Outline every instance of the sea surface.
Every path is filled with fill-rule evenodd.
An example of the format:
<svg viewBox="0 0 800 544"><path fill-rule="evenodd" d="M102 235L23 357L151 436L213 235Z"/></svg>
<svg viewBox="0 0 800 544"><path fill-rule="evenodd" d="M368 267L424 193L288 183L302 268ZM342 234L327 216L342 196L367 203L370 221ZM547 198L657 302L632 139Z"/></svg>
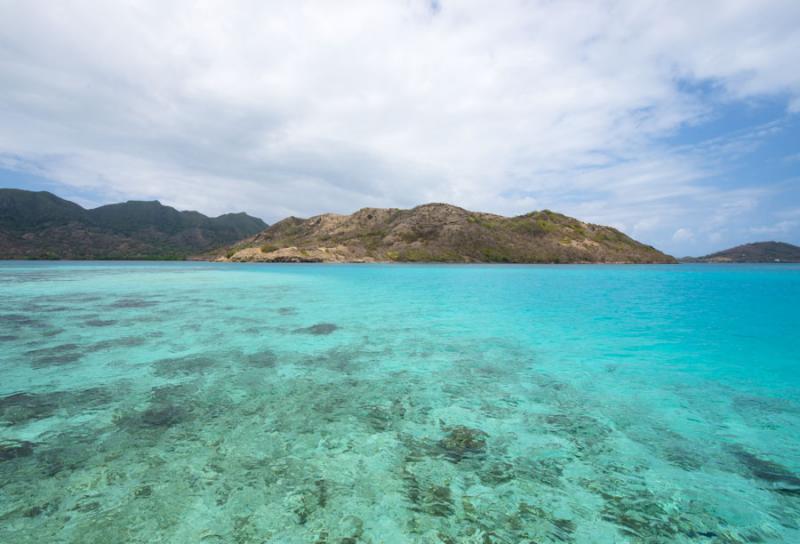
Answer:
<svg viewBox="0 0 800 544"><path fill-rule="evenodd" d="M188 263L8 263L0 263L0 543L202 543L683 543L800 542L800 265L554 266L281 265Z"/></svg>

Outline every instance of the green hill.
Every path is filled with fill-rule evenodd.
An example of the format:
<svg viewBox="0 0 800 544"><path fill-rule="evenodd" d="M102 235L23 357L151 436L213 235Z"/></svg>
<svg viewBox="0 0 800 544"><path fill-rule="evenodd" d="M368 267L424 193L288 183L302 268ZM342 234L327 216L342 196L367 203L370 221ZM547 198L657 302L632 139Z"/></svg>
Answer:
<svg viewBox="0 0 800 544"><path fill-rule="evenodd" d="M0 189L0 259L180 259L230 244L259 232L268 226L262 221L243 213L228 214L213 218L191 211L179 211L155 201L134 201L103 206L89 210L47 192L34 192L16 189Z"/></svg>

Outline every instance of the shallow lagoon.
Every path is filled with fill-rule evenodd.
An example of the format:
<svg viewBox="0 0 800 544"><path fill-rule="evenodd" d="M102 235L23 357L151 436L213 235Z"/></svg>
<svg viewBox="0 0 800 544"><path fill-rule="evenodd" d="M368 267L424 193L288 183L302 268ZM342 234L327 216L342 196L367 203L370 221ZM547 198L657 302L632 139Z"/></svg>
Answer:
<svg viewBox="0 0 800 544"><path fill-rule="evenodd" d="M402 543L639 542L800 542L800 267L791 265L737 266L576 266L234 265L199 263L1 263L0 268L0 542Z"/></svg>

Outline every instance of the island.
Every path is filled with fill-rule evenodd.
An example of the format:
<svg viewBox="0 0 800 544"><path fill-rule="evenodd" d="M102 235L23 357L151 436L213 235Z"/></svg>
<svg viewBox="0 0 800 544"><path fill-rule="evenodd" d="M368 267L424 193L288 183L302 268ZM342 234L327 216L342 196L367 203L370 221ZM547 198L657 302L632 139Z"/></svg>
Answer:
<svg viewBox="0 0 800 544"><path fill-rule="evenodd" d="M675 259L650 246L636 241L614 228L587 223L549 210L538 211L514 217L471 211L449 204L431 203L408 209L386 208L364 208L350 215L328 213L305 219L290 217L276 223L250 238L208 256L219 261L246 262L430 262L453 263L676 263Z"/></svg>
<svg viewBox="0 0 800 544"><path fill-rule="evenodd" d="M800 247L785 242L767 241L741 245L700 257L684 257L679 261L687 263L800 263Z"/></svg>

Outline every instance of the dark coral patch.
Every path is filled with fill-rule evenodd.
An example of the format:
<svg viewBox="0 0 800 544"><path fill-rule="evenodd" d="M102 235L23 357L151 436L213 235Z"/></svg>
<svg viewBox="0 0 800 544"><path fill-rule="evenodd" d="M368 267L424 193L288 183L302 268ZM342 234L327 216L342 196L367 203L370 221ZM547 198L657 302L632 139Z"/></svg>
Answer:
<svg viewBox="0 0 800 544"><path fill-rule="evenodd" d="M145 338L133 336L129 336L125 337L122 337L106 340L93 344L88 348L92 351L103 351L109 349L141 346L147 343Z"/></svg>
<svg viewBox="0 0 800 544"><path fill-rule="evenodd" d="M769 460L763 459L737 445L730 448L731 453L749 472L754 477L768 484L771 490L786 495L795 495L800 496L800 478L784 466Z"/></svg>
<svg viewBox="0 0 800 544"><path fill-rule="evenodd" d="M17 393L0 398L0 419L12 425L48 417L54 413L58 408L59 404L59 396L53 395L40 395L28 393Z"/></svg>
<svg viewBox="0 0 800 544"><path fill-rule="evenodd" d="M33 506L29 508L22 513L23 516L29 518L37 517L43 514L51 514L57 510L57 504L54 500L53 502L46 502L42 504Z"/></svg>
<svg viewBox="0 0 800 544"><path fill-rule="evenodd" d="M510 463L502 461L498 461L491 464L477 474L484 485L493 487L507 483L514 480L516 477L516 473L514 465Z"/></svg>
<svg viewBox="0 0 800 544"><path fill-rule="evenodd" d="M438 442L438 448L445 457L452 462L457 463L467 457L480 455L486 452L486 440L489 436L483 431L463 426L456 426L449 429L447 435Z"/></svg>
<svg viewBox="0 0 800 544"><path fill-rule="evenodd" d="M151 404L155 405L173 403L180 401L189 402L197 397L200 390L200 386L194 383L180 383L178 384L172 384L159 387L152 389L150 393L150 398Z"/></svg>
<svg viewBox="0 0 800 544"><path fill-rule="evenodd" d="M95 445L98 437L92 433L71 432L59 433L57 445L36 453L36 459L38 470L44 477L52 477L62 472L68 473L74 471L87 464L96 451Z"/></svg>
<svg viewBox="0 0 800 544"><path fill-rule="evenodd" d="M29 351L25 354L32 357L31 364L32 368L42 368L52 366L58 366L77 362L82 356L79 345L72 343L66 343L47 348L43 348Z"/></svg>
<svg viewBox="0 0 800 544"><path fill-rule="evenodd" d="M44 357L33 360L31 366L36 369L44 368L52 366L59 366L74 363L80 361L81 355L77 353L68 353L61 355Z"/></svg>
<svg viewBox="0 0 800 544"><path fill-rule="evenodd" d="M392 426L394 417L390 409L383 406L375 405L377 406L370 406L366 408L366 421L373 431L378 432L383 432L389 430Z"/></svg>
<svg viewBox="0 0 800 544"><path fill-rule="evenodd" d="M56 355L65 352L70 351L74 351L80 349L79 345L72 343L62 344L55 346L47 348L43 348L29 351L27 354L36 357L46 355Z"/></svg>
<svg viewBox="0 0 800 544"><path fill-rule="evenodd" d="M165 404L150 407L141 414L141 422L143 426L150 427L170 427L181 422L186 419L187 415L186 410L179 406L174 404Z"/></svg>
<svg viewBox="0 0 800 544"><path fill-rule="evenodd" d="M149 485L144 485L135 489L134 494L135 498L146 498L152 496L152 487Z"/></svg>
<svg viewBox="0 0 800 544"><path fill-rule="evenodd" d="M117 323L117 320L113 320L89 319L91 320L84 321L86 325L92 327L106 327L111 326Z"/></svg>
<svg viewBox="0 0 800 544"><path fill-rule="evenodd" d="M608 438L612 430L593 417L580 414L552 414L544 417L544 422L558 433L572 442L580 454L595 454L609 450Z"/></svg>
<svg viewBox="0 0 800 544"><path fill-rule="evenodd" d="M22 314L0 314L0 324L15 328L28 327L40 327L45 324L40 320L34 319Z"/></svg>
<svg viewBox="0 0 800 544"><path fill-rule="evenodd" d="M140 298L124 298L116 301L108 305L111 308L146 308L154 306L158 304L157 301Z"/></svg>
<svg viewBox="0 0 800 544"><path fill-rule="evenodd" d="M401 474L405 495L411 506L412 511L438 517L448 517L453 515L455 510L451 489L446 485L426 481L415 474L405 465Z"/></svg>
<svg viewBox="0 0 800 544"><path fill-rule="evenodd" d="M200 374L203 374L215 366L216 361L208 357L195 357L189 356L187 357L160 360L154 363L155 368L154 372L157 376L170 378Z"/></svg>
<svg viewBox="0 0 800 544"><path fill-rule="evenodd" d="M16 425L50 417L60 410L64 410L68 413L76 413L109 403L113 398L113 394L110 390L98 387L94 387L76 391L57 391L41 393L20 392L0 398L0 420L12 425Z"/></svg>
<svg viewBox="0 0 800 544"><path fill-rule="evenodd" d="M157 401L149 404L147 408L141 411L124 414L116 417L115 422L119 427L130 430L151 430L166 429L187 421L190 415L189 410L173 402Z"/></svg>
<svg viewBox="0 0 800 544"><path fill-rule="evenodd" d="M26 441L12 441L0 443L0 462L3 462L22 457L27 457L32 455L34 451L34 444Z"/></svg>
<svg viewBox="0 0 800 544"><path fill-rule="evenodd" d="M277 356L270 349L249 355L244 358L244 362L249 366L260 368L271 368L275 366L277 362Z"/></svg>
<svg viewBox="0 0 800 544"><path fill-rule="evenodd" d="M336 324L330 323L319 323L314 325L307 327L295 329L293 332L297 334L324 335L328 335L334 332L339 328Z"/></svg>

